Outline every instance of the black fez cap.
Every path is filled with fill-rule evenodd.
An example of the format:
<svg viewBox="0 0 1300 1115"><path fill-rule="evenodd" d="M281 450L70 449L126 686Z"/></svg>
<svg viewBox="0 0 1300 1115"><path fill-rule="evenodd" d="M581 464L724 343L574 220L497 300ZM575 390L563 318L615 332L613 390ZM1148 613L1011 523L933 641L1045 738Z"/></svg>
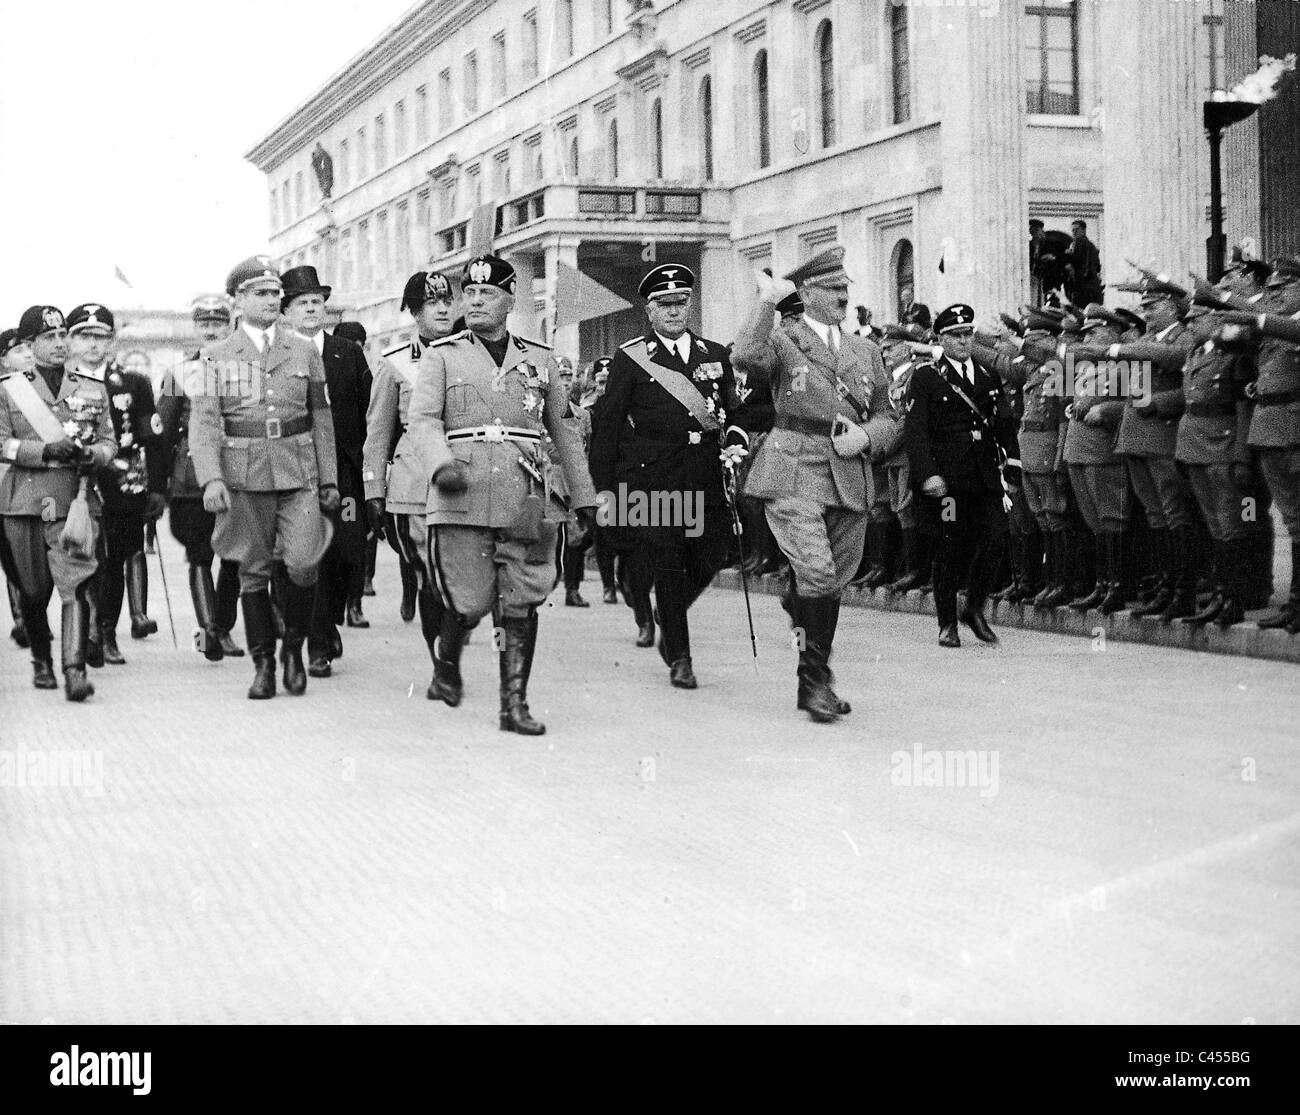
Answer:
<svg viewBox="0 0 1300 1115"><path fill-rule="evenodd" d="M48 331L66 328L64 316L58 308L50 305L35 305L30 307L22 314L17 330L19 341L29 341Z"/></svg>
<svg viewBox="0 0 1300 1115"><path fill-rule="evenodd" d="M515 272L512 266L502 258L489 254L482 254L470 260L465 266L461 280L462 288L472 285L493 285L512 295L515 293Z"/></svg>
<svg viewBox="0 0 1300 1115"><path fill-rule="evenodd" d="M21 343L18 337L18 329L10 328L0 332L0 356L2 356Z"/></svg>
<svg viewBox="0 0 1300 1115"><path fill-rule="evenodd" d="M405 285L399 310L409 310L413 314L418 313L426 302L441 300L452 301L455 295L451 281L445 276L437 272L418 271L410 276Z"/></svg>

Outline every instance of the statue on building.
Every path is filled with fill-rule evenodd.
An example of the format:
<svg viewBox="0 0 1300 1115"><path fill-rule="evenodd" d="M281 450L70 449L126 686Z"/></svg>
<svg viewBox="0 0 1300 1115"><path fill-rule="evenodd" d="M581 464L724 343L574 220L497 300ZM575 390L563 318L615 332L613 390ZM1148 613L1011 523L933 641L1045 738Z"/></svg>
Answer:
<svg viewBox="0 0 1300 1115"><path fill-rule="evenodd" d="M653 0L627 0L629 11L626 20L628 26L641 42L653 37L657 29L657 14L654 9Z"/></svg>
<svg viewBox="0 0 1300 1115"><path fill-rule="evenodd" d="M332 158L318 141L311 157L311 166L317 180L323 198L328 200L331 196L334 178Z"/></svg>

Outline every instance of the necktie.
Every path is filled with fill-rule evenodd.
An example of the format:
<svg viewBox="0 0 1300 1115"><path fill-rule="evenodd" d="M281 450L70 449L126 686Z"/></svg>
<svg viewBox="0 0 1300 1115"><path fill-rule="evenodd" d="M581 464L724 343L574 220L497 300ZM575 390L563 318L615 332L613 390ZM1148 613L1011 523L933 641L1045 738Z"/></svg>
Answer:
<svg viewBox="0 0 1300 1115"><path fill-rule="evenodd" d="M265 356L271 346L271 337L270 332L264 330L261 335L261 339L260 350L262 355Z"/></svg>
<svg viewBox="0 0 1300 1115"><path fill-rule="evenodd" d="M828 333L830 341L830 348L833 354L838 355L840 346L839 341L839 330L832 326L828 329Z"/></svg>

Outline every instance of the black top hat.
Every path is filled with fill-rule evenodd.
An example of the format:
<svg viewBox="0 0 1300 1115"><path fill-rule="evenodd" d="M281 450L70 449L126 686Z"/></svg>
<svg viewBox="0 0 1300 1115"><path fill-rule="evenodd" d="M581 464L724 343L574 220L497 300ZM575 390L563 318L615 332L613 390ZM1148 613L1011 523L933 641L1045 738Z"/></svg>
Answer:
<svg viewBox="0 0 1300 1115"><path fill-rule="evenodd" d="M332 293L332 288L320 283L315 266L310 265L302 265L284 272L280 277L283 288L282 307L287 307L295 297L312 293L320 293L327 301Z"/></svg>

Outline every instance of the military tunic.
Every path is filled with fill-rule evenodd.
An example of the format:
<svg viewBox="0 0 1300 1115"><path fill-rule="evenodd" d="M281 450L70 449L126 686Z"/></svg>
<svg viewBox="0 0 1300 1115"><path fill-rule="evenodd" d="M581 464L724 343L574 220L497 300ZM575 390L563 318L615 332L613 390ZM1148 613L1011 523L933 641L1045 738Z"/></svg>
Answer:
<svg viewBox="0 0 1300 1115"><path fill-rule="evenodd" d="M1293 544L1300 540L1300 345L1280 338L1264 337L1256 359L1259 374L1255 385L1254 404L1248 437L1249 445L1258 450L1261 471L1276 502ZM1258 311L1288 316L1300 321L1300 287L1294 283L1261 300Z"/></svg>
<svg viewBox="0 0 1300 1115"><path fill-rule="evenodd" d="M191 401L190 450L200 488L222 478L230 491L230 510L217 514L212 548L224 558L240 562L241 591L248 595L269 586L273 554L278 550L294 583L304 587L315 584L318 566L333 532L319 505L319 488L336 486L337 462L323 362L311 344L280 324L264 358L242 327L203 351L204 381Z"/></svg>
<svg viewBox="0 0 1300 1115"><path fill-rule="evenodd" d="M540 438L547 431L556 443L573 509L595 506L595 494L578 437L566 423L568 396L549 346L508 334L504 360L499 367L481 339L468 330L432 343L424 353L408 413L409 431L427 483L428 561L445 604L471 624L497 608L503 617L526 618L554 587L557 579L554 559L558 527L570 513L553 494L556 484ZM452 461L459 462L468 482L464 492L444 492L431 481Z"/></svg>

